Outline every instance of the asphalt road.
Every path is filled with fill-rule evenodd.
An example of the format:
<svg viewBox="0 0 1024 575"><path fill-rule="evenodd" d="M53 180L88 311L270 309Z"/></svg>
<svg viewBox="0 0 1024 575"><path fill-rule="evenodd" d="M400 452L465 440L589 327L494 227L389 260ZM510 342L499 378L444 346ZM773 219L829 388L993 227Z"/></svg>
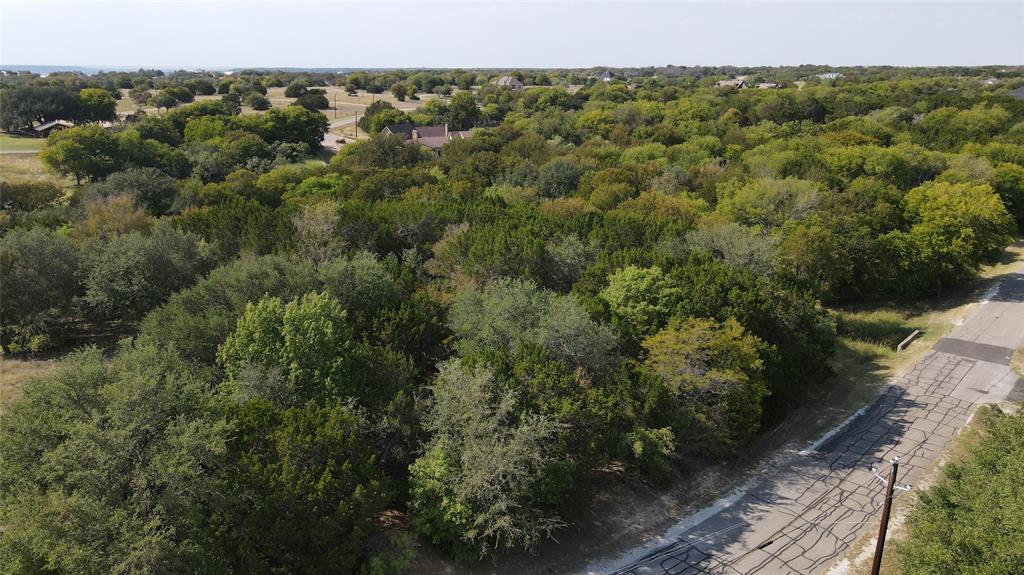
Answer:
<svg viewBox="0 0 1024 575"><path fill-rule="evenodd" d="M340 144L336 141L340 138L347 140L352 140L353 138L327 132L324 136L321 145L325 148L335 151L340 150ZM329 130L341 127L347 127L355 124L358 117L354 114L349 116L331 121L329 125ZM418 107L418 103L410 101L400 103L396 106L400 111L410 112L414 110ZM368 105L348 102L349 105L354 105L366 108ZM324 112L330 118L333 112L329 110Z"/></svg>
<svg viewBox="0 0 1024 575"><path fill-rule="evenodd" d="M905 376L892 382L875 402L848 421L847 425L812 449L779 459L760 476L715 506L681 522L657 546L641 549L614 561L589 566L583 573L624 575L769 574L821 574L868 529L876 530L884 489L868 468L875 463L886 474L888 459L901 456L899 482L913 484L938 457L967 420L976 404L1012 399L1024 400L1024 384L1008 366L1012 352L1024 343L1024 263L1012 273L1005 276L946 338L939 341Z"/></svg>
<svg viewBox="0 0 1024 575"><path fill-rule="evenodd" d="M321 145L326 148L336 151L341 148L337 141L340 138L348 140L353 138L327 132L323 137ZM350 126L356 123L357 119L356 114L348 117L332 121L329 125L329 129Z"/></svg>

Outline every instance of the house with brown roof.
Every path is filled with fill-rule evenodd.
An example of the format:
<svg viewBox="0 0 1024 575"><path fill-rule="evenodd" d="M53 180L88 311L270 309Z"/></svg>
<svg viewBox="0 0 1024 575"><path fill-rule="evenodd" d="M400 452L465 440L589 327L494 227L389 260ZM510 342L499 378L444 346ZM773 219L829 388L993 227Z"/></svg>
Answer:
<svg viewBox="0 0 1024 575"><path fill-rule="evenodd" d="M458 131L450 131L448 124L416 127L411 122L387 126L381 130L380 134L388 134L401 136L406 141L410 141L438 152L447 142L458 139L467 139L470 135L470 130Z"/></svg>
<svg viewBox="0 0 1024 575"><path fill-rule="evenodd" d="M493 81L494 84L501 87L506 87L512 90L521 90L525 85L515 76L506 75L498 78Z"/></svg>

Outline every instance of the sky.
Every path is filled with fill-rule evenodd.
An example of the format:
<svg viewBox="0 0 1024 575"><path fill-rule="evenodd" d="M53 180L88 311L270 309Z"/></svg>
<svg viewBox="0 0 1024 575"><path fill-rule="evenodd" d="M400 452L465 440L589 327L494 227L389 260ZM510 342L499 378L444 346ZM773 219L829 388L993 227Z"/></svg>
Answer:
<svg viewBox="0 0 1024 575"><path fill-rule="evenodd" d="M881 1L771 0L729 1L600 1L517 2L503 1L305 2L233 0L158 2L73 2L0 0L0 65L57 65L99 67L225 68L252 66L350 68L481 67L494 68L695 65L894 65L898 66L1024 64L1024 0L991 2L910 0Z"/></svg>

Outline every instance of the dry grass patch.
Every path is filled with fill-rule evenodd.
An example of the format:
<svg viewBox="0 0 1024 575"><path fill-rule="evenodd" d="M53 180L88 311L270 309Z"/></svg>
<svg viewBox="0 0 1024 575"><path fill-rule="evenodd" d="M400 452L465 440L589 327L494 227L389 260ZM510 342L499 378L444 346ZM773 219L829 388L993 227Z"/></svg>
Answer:
<svg viewBox="0 0 1024 575"><path fill-rule="evenodd" d="M21 391L24 384L33 377L43 375L53 371L57 365L57 360L51 359L12 359L0 356L0 414L4 410L6 405L11 401L21 396Z"/></svg>
<svg viewBox="0 0 1024 575"><path fill-rule="evenodd" d="M59 176L47 170L42 162L36 154L26 153L10 154L0 154L0 181L15 182L33 181L38 182L52 182L63 187L70 187L75 184L72 179Z"/></svg>

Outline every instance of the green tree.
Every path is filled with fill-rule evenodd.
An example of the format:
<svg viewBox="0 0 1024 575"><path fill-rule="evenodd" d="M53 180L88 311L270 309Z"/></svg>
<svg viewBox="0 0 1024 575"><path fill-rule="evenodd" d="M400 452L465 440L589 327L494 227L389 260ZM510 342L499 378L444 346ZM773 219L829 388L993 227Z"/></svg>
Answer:
<svg viewBox="0 0 1024 575"><path fill-rule="evenodd" d="M178 192L177 182L160 170L153 168L134 168L111 174L106 180L89 186L83 195L86 200L105 198L117 195L125 195L131 197L136 204L146 209L149 214L155 216L165 215L170 212Z"/></svg>
<svg viewBox="0 0 1024 575"><path fill-rule="evenodd" d="M579 166L568 160L561 158L557 158L545 164L540 168L537 181L537 187L545 197L554 198L568 196L574 193L583 171Z"/></svg>
<svg viewBox="0 0 1024 575"><path fill-rule="evenodd" d="M19 182L1 181L0 186L0 210L31 211L44 209L51 206L64 195L64 191L58 186L51 182Z"/></svg>
<svg viewBox="0 0 1024 575"><path fill-rule="evenodd" d="M372 135L379 134L384 127L391 125L407 123L411 123L410 117L404 112L394 109L386 109L375 113L369 121L366 131Z"/></svg>
<svg viewBox="0 0 1024 575"><path fill-rule="evenodd" d="M246 105L257 111L263 111L271 108L271 101L265 96L257 92L253 92L247 96L244 101Z"/></svg>
<svg viewBox="0 0 1024 575"><path fill-rule="evenodd" d="M552 442L557 426L546 417L531 414L516 415L516 397L511 391L502 392L496 385L492 374L482 368L472 369L455 359L440 365L438 376L431 388L433 398L426 421L432 437L425 454L412 465L410 481L411 499L409 505L414 525L435 543L446 546L460 557L483 555L501 548L531 547L564 523L555 512L536 503L551 486L545 482L555 455Z"/></svg>
<svg viewBox="0 0 1024 575"><path fill-rule="evenodd" d="M167 110L176 106L181 102L173 95L164 90L157 93L150 97L148 101L149 105L156 107L159 111L160 108Z"/></svg>
<svg viewBox="0 0 1024 575"><path fill-rule="evenodd" d="M305 144L308 148L309 152L313 153L320 149L323 138L327 131L329 122L326 117L318 111L308 110L300 106L288 106L281 108L272 108L262 115L260 119L260 133L267 142L284 142Z"/></svg>
<svg viewBox="0 0 1024 575"><path fill-rule="evenodd" d="M405 101L408 91L404 84L397 82L394 84L392 84L389 90L395 98L399 101Z"/></svg>
<svg viewBox="0 0 1024 575"><path fill-rule="evenodd" d="M763 375L762 354L767 350L762 341L746 332L740 324L731 318L722 323L709 319L689 318L685 320L675 319L664 329L644 340L643 345L647 353L645 367L653 372L665 387L669 400L670 408L664 422L670 425L678 448L689 454L728 454L747 441L758 431L761 419L762 402L768 391Z"/></svg>
<svg viewBox="0 0 1024 575"><path fill-rule="evenodd" d="M244 257L216 269L192 286L176 293L164 305L147 315L142 324L141 334L165 345L175 347L185 358L212 364L216 358L217 348L236 328L238 319L246 309L247 304L257 302L265 296L278 297L289 300L317 289L318 283L313 268L307 263L296 262L280 256Z"/></svg>
<svg viewBox="0 0 1024 575"><path fill-rule="evenodd" d="M113 96L107 91L103 89L93 88L87 88L79 92L79 101L80 99L79 112L82 119L88 122L111 121L116 119L116 107L117 103Z"/></svg>
<svg viewBox="0 0 1024 575"><path fill-rule="evenodd" d="M304 95L308 88L308 83L303 80L295 80L287 86L284 93L285 97L292 98L298 98Z"/></svg>
<svg viewBox="0 0 1024 575"><path fill-rule="evenodd" d="M80 101L74 92L62 86L45 86L25 85L3 90L3 96L0 100L0 129L11 132L31 126L34 122L43 123L55 120L74 120L78 118Z"/></svg>
<svg viewBox="0 0 1024 575"><path fill-rule="evenodd" d="M632 333L647 334L656 332L667 319L673 302L678 295L678 291L659 267L641 268L634 266L627 266L608 277L608 286L598 295L607 305L613 317Z"/></svg>
<svg viewBox="0 0 1024 575"><path fill-rule="evenodd" d="M447 121L451 130L467 130L475 126L480 118L480 111L476 103L476 99L472 93L468 91L464 91L456 94L451 98L446 116Z"/></svg>
<svg viewBox="0 0 1024 575"><path fill-rule="evenodd" d="M77 251L72 241L65 235L42 228L10 230L0 240L0 263L3 270L3 294L0 298L0 345L5 353L18 349L29 349L43 347L55 321L70 312L71 300L80 290L77 274L79 263Z"/></svg>
<svg viewBox="0 0 1024 575"><path fill-rule="evenodd" d="M320 110L327 109L331 106L324 93L310 91L295 99L290 105L299 106L309 110Z"/></svg>
<svg viewBox="0 0 1024 575"><path fill-rule="evenodd" d="M288 404L300 404L309 399L322 401L326 398L357 397L368 393L363 380L364 356L345 311L337 301L325 293L313 293L286 304L279 298L268 298L247 306L238 321L237 327L218 350L218 360L235 386L243 385L248 370L255 368L263 371L280 370L296 398Z"/></svg>
<svg viewBox="0 0 1024 575"><path fill-rule="evenodd" d="M932 183L913 189L905 199L905 215L912 224L908 232L893 232L883 237L883 243L897 259L890 268L893 293L941 293L944 288L963 282L974 275L982 263L995 260L1012 239L1016 226L1000 199L988 184L971 185L967 184Z"/></svg>
<svg viewBox="0 0 1024 575"><path fill-rule="evenodd" d="M51 134L39 155L44 164L52 170L62 175L71 175L75 177L76 183L80 185L83 178L87 178L91 181L96 181L117 170L121 164L120 149L114 135L101 127L89 125L71 128Z"/></svg>
<svg viewBox="0 0 1024 575"><path fill-rule="evenodd" d="M210 574L231 570L210 540L211 530L203 523L225 499L216 477L225 460L228 428L203 414L211 385L208 373L194 370L168 349L127 344L110 363L96 347L73 353L53 373L27 383L24 398L8 407L0 423L0 516L4 524L4 536L0 541L0 568L9 573L75 573L80 574L186 572ZM227 494L227 501L239 496Z"/></svg>
<svg viewBox="0 0 1024 575"><path fill-rule="evenodd" d="M114 236L108 241L94 239L83 245L81 273L84 292L81 302L89 314L96 317L138 320L145 313L163 303L170 294L192 284L195 278L208 270L209 262L195 235L183 233L163 222L155 227L151 235L145 236L136 232Z"/></svg>
<svg viewBox="0 0 1024 575"><path fill-rule="evenodd" d="M318 270L324 289L341 303L351 316L358 320L365 320L381 309L397 306L401 298L401 292L384 265L371 253L363 251L344 257L339 257L326 262Z"/></svg>
<svg viewBox="0 0 1024 575"><path fill-rule="evenodd" d="M373 430L359 412L341 400L277 410L264 401L252 401L231 409L235 434L228 446L228 459L235 462L223 481L231 497L210 526L220 535L216 544L233 566L229 571L254 574L278 571L306 575L326 575L336 573L364 573L379 535L379 517L391 500L391 490L373 443Z"/></svg>

